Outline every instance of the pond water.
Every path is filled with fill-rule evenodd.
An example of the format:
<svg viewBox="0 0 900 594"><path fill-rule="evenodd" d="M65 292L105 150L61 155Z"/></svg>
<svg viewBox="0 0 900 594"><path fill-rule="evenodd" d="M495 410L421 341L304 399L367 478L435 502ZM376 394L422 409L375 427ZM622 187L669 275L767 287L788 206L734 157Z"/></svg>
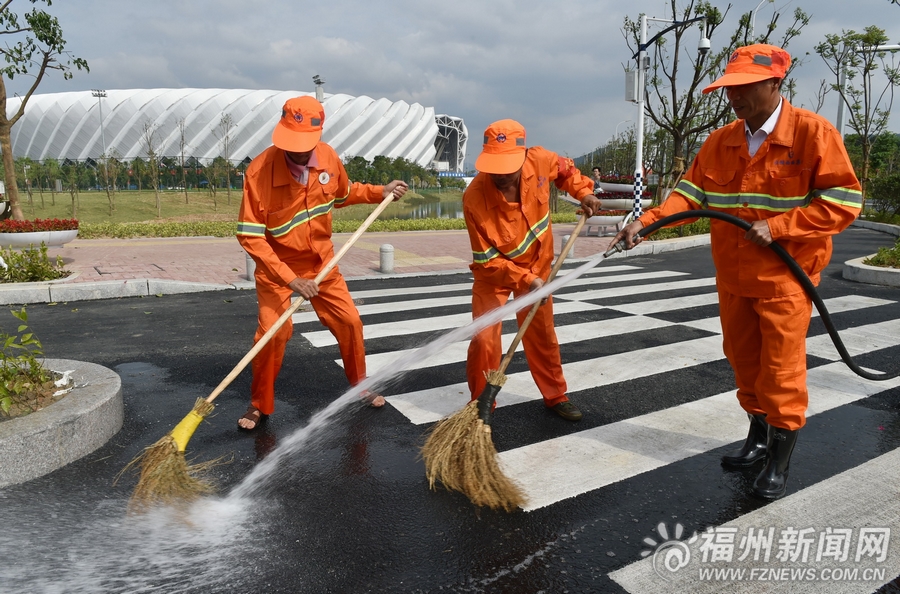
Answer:
<svg viewBox="0 0 900 594"><path fill-rule="evenodd" d="M428 202L419 200L413 201L405 201L394 203L387 207L380 218L385 219L461 218L463 218L462 199L454 200ZM332 214L334 219L347 220L364 219L375 207L371 205L355 205L333 210Z"/></svg>

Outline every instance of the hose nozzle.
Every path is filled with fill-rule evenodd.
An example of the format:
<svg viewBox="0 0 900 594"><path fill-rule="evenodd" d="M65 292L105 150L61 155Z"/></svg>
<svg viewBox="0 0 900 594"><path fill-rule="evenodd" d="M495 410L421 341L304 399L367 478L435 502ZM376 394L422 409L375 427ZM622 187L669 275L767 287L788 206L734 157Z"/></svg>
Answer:
<svg viewBox="0 0 900 594"><path fill-rule="evenodd" d="M621 240L612 246L604 253L604 257L607 258L618 252L623 252L625 249L625 240Z"/></svg>

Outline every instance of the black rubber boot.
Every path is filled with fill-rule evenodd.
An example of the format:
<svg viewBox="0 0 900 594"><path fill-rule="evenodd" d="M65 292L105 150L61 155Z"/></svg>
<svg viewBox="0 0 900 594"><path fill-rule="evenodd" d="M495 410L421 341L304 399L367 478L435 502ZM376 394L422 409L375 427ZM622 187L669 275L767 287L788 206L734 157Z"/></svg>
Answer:
<svg viewBox="0 0 900 594"><path fill-rule="evenodd" d="M789 470L790 459L800 430L791 431L786 429L769 426L768 433L766 464L754 482L753 489L754 495L766 499L773 500L781 498L785 493Z"/></svg>
<svg viewBox="0 0 900 594"><path fill-rule="evenodd" d="M722 456L721 461L722 465L727 468L746 468L765 458L768 429L768 425L765 420L766 416L762 414L753 415L747 414L750 421L749 433L743 446L738 450Z"/></svg>

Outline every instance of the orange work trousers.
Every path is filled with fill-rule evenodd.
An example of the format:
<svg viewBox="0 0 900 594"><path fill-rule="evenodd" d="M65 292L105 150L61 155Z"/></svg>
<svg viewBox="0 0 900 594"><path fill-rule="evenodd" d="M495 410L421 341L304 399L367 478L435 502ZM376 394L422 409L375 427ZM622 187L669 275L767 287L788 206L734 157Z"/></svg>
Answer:
<svg viewBox="0 0 900 594"><path fill-rule="evenodd" d="M310 301L322 324L330 330L337 340L347 379L351 385L356 385L366 377L365 353L362 322L344 279L336 267L318 286L319 294ZM288 320L260 351L252 362L251 404L267 416L274 411L274 385L283 361L286 345L293 333L293 324ZM254 345L290 306L291 289L271 282L265 274L258 273L255 278L259 305L258 327L254 339Z"/></svg>
<svg viewBox="0 0 900 594"><path fill-rule="evenodd" d="M545 406L550 407L568 400L566 396L567 385L563 375L560 352L553 321L552 296L540 307L523 336L522 341L527 362L533 378L544 399ZM486 386L485 371L498 369L504 352L501 343L502 323L497 323L475 335L469 345L467 359L467 378L472 400L476 400ZM472 311L473 319L506 304L512 291L505 287L500 287L476 280L473 287ZM516 312L519 326L532 307Z"/></svg>
<svg viewBox="0 0 900 594"><path fill-rule="evenodd" d="M719 289L720 316L723 333L724 352L735 373L738 400L745 411L751 414L765 414L767 424L792 431L804 427L808 401L806 354L806 338L811 316L812 302L805 292L770 298L755 298L741 297Z"/></svg>

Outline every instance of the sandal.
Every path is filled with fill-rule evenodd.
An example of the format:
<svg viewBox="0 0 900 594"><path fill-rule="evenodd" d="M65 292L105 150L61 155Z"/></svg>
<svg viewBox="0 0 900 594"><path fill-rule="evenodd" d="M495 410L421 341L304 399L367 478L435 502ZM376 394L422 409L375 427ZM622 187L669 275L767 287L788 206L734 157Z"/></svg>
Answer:
<svg viewBox="0 0 900 594"><path fill-rule="evenodd" d="M364 390L360 395L361 398L369 404L369 406L376 408L380 408L384 406L386 402L385 398L381 395L374 392L368 390Z"/></svg>
<svg viewBox="0 0 900 594"><path fill-rule="evenodd" d="M251 431L259 427L260 424L266 420L268 416L261 413L259 409L251 405L244 414L238 421L238 430ZM253 427L245 427L240 424L240 420L246 420L253 423Z"/></svg>

